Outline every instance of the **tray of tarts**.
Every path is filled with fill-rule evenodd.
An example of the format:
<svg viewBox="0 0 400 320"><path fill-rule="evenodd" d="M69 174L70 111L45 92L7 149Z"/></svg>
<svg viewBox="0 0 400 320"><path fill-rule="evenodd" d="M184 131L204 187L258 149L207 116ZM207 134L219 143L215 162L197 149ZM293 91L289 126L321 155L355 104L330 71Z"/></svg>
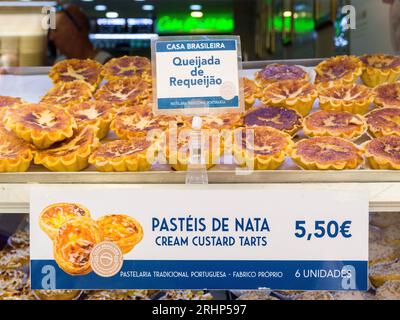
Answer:
<svg viewBox="0 0 400 320"><path fill-rule="evenodd" d="M399 154L400 110L400 57L377 54L361 56L340 56L314 61L285 61L260 63L257 70L243 70L242 79L246 110L242 114L227 113L202 117L201 137L203 146L203 159L207 168L210 182L244 183L353 182L400 182ZM93 61L72 59L58 63L48 71L54 87L43 93L39 103L30 103L17 96L0 96L0 181L7 183L41 182L46 183L184 183L189 162L192 118L186 116L154 115L151 108L152 95L151 62L146 57L125 57L113 59L103 66ZM255 169L250 175L238 175L237 170L240 166ZM176 146L171 146L170 141L176 142Z"/></svg>

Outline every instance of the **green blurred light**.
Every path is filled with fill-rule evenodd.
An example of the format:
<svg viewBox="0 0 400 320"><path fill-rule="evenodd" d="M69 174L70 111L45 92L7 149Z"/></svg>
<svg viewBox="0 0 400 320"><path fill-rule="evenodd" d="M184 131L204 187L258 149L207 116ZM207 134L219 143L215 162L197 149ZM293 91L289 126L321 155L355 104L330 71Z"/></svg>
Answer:
<svg viewBox="0 0 400 320"><path fill-rule="evenodd" d="M306 33L311 32L315 30L315 23L313 18L311 17L298 17L294 19L294 29L296 33ZM282 32L284 26L284 31L286 32L290 32L290 26L291 18L289 17L284 17L282 20L282 16L278 15L274 17L274 26L276 31L278 32Z"/></svg>
<svg viewBox="0 0 400 320"><path fill-rule="evenodd" d="M194 18L189 14L177 13L159 14L156 24L157 32L161 34L164 33L232 33L234 30L234 21L232 13L229 12L225 13L204 13L203 18Z"/></svg>

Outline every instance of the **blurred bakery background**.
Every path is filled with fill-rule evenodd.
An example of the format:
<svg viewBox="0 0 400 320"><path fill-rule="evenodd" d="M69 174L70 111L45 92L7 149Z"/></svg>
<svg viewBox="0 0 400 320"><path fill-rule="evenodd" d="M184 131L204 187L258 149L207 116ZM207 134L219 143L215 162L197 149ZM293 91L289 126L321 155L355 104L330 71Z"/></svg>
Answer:
<svg viewBox="0 0 400 320"><path fill-rule="evenodd" d="M237 34L241 36L244 60L286 59L327 57L337 54L356 54L381 52L390 54L399 53L400 47L400 0L81 0L59 1L31 1L27 0L9 1L0 0L0 66L29 66L50 65L63 58L94 58L102 62L113 56L132 55L150 56L150 40L157 35ZM342 7L350 4L356 8L356 30L346 30L347 20L342 12ZM50 12L55 14L56 30L47 31L43 26L53 21L51 16L45 16Z"/></svg>

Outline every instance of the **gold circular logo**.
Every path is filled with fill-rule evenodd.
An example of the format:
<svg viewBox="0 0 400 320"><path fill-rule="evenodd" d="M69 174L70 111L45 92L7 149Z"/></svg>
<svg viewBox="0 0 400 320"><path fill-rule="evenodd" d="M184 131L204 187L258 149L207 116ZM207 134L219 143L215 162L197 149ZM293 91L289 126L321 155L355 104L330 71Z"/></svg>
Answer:
<svg viewBox="0 0 400 320"><path fill-rule="evenodd" d="M104 277L111 277L117 274L121 270L123 263L123 256L122 252L119 247L115 244L111 242L101 242L94 247L91 253L90 257L90 261L92 269L97 275Z"/></svg>

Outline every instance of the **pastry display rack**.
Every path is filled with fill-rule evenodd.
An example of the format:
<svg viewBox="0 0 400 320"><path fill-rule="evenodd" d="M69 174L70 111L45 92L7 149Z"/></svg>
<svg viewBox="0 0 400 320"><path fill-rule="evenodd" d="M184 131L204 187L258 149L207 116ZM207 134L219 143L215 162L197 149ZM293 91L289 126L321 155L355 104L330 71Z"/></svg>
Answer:
<svg viewBox="0 0 400 320"><path fill-rule="evenodd" d="M369 194L371 211L391 212L400 211L400 171L372 170L367 168L357 170L335 171L307 171L298 169L293 163L285 163L282 169L274 171L257 171L247 172L232 165L218 165L208 171L208 183L217 184L252 184L256 183L265 185L266 189L290 185L301 189L304 184L318 184L323 188L352 190L354 188L364 188ZM92 168L79 172L66 172L62 173L50 172L38 166L32 166L28 172L22 173L0 173L0 213L28 213L29 189L32 184L144 184L183 184L186 180L187 172L172 171L168 168L154 168L150 171L144 172L132 172L110 173L97 172ZM251 76L256 69L260 69L269 63L282 63L312 68L324 59L306 59L304 60L290 60L243 62L243 76ZM9 68L7 73L16 79L26 76L41 76L44 80L49 71L49 67L26 67L24 68ZM2 82L0 76L0 94L4 94L1 90ZM18 89L22 93L22 88Z"/></svg>

